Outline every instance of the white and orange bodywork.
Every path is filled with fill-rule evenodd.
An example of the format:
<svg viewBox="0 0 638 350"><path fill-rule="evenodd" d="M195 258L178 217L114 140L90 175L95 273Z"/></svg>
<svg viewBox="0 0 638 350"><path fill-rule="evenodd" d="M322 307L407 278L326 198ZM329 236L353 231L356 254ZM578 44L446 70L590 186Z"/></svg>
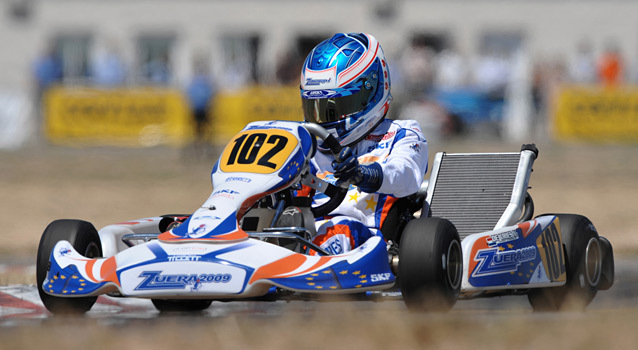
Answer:
<svg viewBox="0 0 638 350"><path fill-rule="evenodd" d="M158 240L134 246L108 258L88 259L77 253L68 241L60 241L53 250L49 275L43 286L45 292L58 296L89 296L117 292L124 296L154 298L241 298L265 295L272 285L294 291L321 293L355 293L373 289L383 289L393 285L395 279L388 266L386 245L381 238L375 236L359 247L343 255L327 256L312 256L295 252L260 240L250 239L229 243L165 243Z"/></svg>

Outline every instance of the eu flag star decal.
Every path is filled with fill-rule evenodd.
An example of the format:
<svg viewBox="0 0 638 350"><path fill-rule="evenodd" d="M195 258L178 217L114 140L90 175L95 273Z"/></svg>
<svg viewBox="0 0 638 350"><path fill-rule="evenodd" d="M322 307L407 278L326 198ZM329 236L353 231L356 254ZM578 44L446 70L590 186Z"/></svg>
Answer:
<svg viewBox="0 0 638 350"><path fill-rule="evenodd" d="M366 206L365 210L372 209L370 210L375 210L377 202L374 199L374 197L372 197L366 200Z"/></svg>

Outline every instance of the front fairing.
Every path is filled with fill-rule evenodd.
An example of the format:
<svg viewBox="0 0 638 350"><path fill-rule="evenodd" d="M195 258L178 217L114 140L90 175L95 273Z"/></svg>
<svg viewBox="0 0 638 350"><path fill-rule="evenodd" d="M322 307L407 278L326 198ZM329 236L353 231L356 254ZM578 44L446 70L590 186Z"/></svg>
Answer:
<svg viewBox="0 0 638 350"><path fill-rule="evenodd" d="M85 258L75 251L69 242L61 241L55 246L51 256L51 267L42 288L48 294L63 297L92 296L116 291L124 296L154 298L241 298L264 295L272 285L294 291L313 293L357 293L372 289L381 289L391 287L395 280L388 262L385 242L380 237L373 237L361 246L346 254L331 256L314 256L297 253L281 247L255 239L250 239L240 242L214 244L193 242L178 244L155 241L135 246L109 258L91 259Z"/></svg>
<svg viewBox="0 0 638 350"><path fill-rule="evenodd" d="M307 170L310 159L314 151L314 138L300 123L283 121L251 122L230 141L212 171L213 191L206 201L186 222L174 229L161 235L160 240L167 242L177 242L190 240L207 241L237 241L247 239L248 235L239 228L238 222L250 207L259 199L288 187L298 181L303 172Z"/></svg>

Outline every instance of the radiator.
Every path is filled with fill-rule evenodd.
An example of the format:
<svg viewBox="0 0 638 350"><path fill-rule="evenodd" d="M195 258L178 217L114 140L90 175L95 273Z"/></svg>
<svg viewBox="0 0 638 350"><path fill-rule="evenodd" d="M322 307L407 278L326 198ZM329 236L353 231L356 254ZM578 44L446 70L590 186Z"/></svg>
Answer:
<svg viewBox="0 0 638 350"><path fill-rule="evenodd" d="M433 171L428 187L429 216L446 218L454 224L462 239L470 234L492 230L496 227L514 197L518 198L526 192L531 164L524 164L521 160L521 153L476 153L454 154L438 153L435 159ZM512 218L505 221L511 222Z"/></svg>

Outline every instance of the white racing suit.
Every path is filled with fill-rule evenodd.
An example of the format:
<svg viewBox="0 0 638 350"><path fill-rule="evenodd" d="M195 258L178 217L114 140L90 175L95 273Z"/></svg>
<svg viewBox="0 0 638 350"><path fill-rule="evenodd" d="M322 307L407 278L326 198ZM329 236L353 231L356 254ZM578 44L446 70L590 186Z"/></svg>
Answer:
<svg viewBox="0 0 638 350"><path fill-rule="evenodd" d="M360 191L356 186L351 185L343 202L327 216L316 220L317 234L313 241L331 254L339 254L344 253L360 245L374 235L381 235L380 229L392 205L397 199L417 192L422 182L428 166L428 146L418 123L412 120L395 120L385 119L369 134L355 145L350 146L362 165L377 161L381 166L383 173L383 181L377 193L368 193ZM330 153L317 152L316 156L311 160L311 170L316 176L334 184L336 180L333 174L332 163L335 157ZM327 202L328 197L318 192L313 199L314 206Z"/></svg>

